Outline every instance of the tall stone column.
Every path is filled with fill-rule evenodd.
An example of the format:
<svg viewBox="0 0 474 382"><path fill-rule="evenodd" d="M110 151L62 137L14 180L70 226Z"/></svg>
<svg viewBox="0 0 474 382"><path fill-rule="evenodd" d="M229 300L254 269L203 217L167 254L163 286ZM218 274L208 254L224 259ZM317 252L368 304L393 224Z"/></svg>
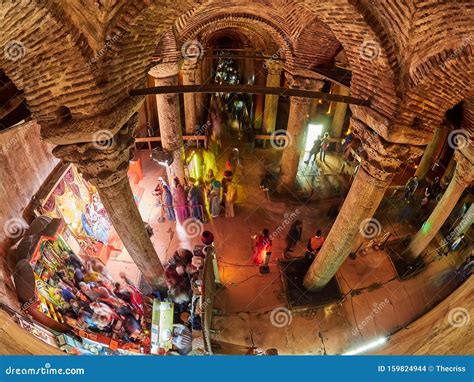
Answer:
<svg viewBox="0 0 474 382"><path fill-rule="evenodd" d="M204 102L204 93L198 92L200 93L195 93L196 116L198 125L202 125L205 122L204 119L205 118L204 113L206 106ZM196 64L196 68L194 72L195 74L195 85L199 85L203 84L202 75L202 61L198 61Z"/></svg>
<svg viewBox="0 0 474 382"><path fill-rule="evenodd" d="M299 97L290 97L290 104L289 117L286 134L287 142L282 155L281 166L280 186L281 190L288 188L292 188L296 179L301 154L304 147L303 139L308 120L309 106L312 99ZM316 91L321 89L324 83L320 81L298 78L292 78L292 87Z"/></svg>
<svg viewBox="0 0 474 382"><path fill-rule="evenodd" d="M195 93L183 93L184 102L185 118L185 129L186 135L193 135L195 132L197 124L198 125L196 101ZM196 76L197 66L195 62L191 62L185 61L183 65L181 70L183 85L196 85Z"/></svg>
<svg viewBox="0 0 474 382"><path fill-rule="evenodd" d="M128 180L127 173L129 166L129 160L133 157L134 141L134 133L137 121L136 114L115 135L102 133L102 135L109 139L96 142L80 143L57 146L53 149L53 154L60 159L75 164L85 179L95 186L114 227L136 265L149 285L155 290L164 286L163 274L164 269L150 239L137 206Z"/></svg>
<svg viewBox="0 0 474 382"><path fill-rule="evenodd" d="M474 149L469 152L468 147L464 149L456 150L455 154L456 166L453 177L448 187L442 197L429 217L418 232L411 241L404 253L404 258L408 261L413 262L424 251L431 241L436 235L451 213L465 189L467 188L474 179Z"/></svg>
<svg viewBox="0 0 474 382"><path fill-rule="evenodd" d="M361 140L364 150L361 154L362 160L361 165L348 194L320 252L316 258L305 276L304 283L305 287L311 290L320 290L331 280L350 253L353 244L363 232L369 233L371 229L380 230L380 223L372 218L378 207L395 173L403 162L410 159L415 155L420 153L413 152L411 146L389 143L384 140L364 124L353 117L351 121L355 133Z"/></svg>
<svg viewBox="0 0 474 382"><path fill-rule="evenodd" d="M343 126L345 121L345 117L347 112L347 104L345 103L339 102L335 104L334 114L332 120L330 136L334 138L340 138L342 133ZM350 90L342 86L338 85L335 88L335 94L347 96L350 94Z"/></svg>
<svg viewBox="0 0 474 382"><path fill-rule="evenodd" d="M423 179L428 173L432 164L433 160L439 153L446 140L449 130L443 125L437 128L436 128L432 139L428 145L426 146L425 151L418 165L415 175L417 175L419 179Z"/></svg>
<svg viewBox="0 0 474 382"><path fill-rule="evenodd" d="M182 182L185 176L184 167L184 150L183 146L181 122L179 104L179 98L178 94L158 94L156 98L162 146L164 150L173 154L173 163L167 169L168 181L171 182L174 177L178 177ZM177 63L164 63L155 66L150 70L149 74L154 77L156 86L178 86L178 78L179 68Z"/></svg>
<svg viewBox="0 0 474 382"><path fill-rule="evenodd" d="M261 130L263 125L264 103L264 95L259 93L254 95L253 121L254 127L257 130ZM266 81L265 76L265 70L262 64L262 61L257 61L255 67L256 68L255 75L255 84L259 86L265 86Z"/></svg>
<svg viewBox="0 0 474 382"><path fill-rule="evenodd" d="M265 99L264 113L263 128L264 133L271 133L275 130L278 107L279 97L278 95L266 94ZM281 83L281 74L283 67L282 62L270 59L266 61L267 71L268 69L266 85L268 87L279 87Z"/></svg>

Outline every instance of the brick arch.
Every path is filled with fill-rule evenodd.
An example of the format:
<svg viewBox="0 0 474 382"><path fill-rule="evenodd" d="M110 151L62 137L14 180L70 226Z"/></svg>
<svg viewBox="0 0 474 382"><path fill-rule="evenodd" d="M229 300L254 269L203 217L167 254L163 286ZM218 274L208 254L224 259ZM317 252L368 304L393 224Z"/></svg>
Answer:
<svg viewBox="0 0 474 382"><path fill-rule="evenodd" d="M235 33L240 35L246 43L254 47L258 50L273 52L277 50L276 45L269 47L266 42L269 36L262 32L252 29L247 26L237 22L223 22L219 23L213 24L211 28L203 30L196 38L204 44L206 44L211 39L215 37L216 33Z"/></svg>
<svg viewBox="0 0 474 382"><path fill-rule="evenodd" d="M397 73L398 61L393 53L394 46L385 29L370 8L374 2L367 4L360 1L334 0L329 1L307 0L304 3L307 10L316 18L328 26L342 46L346 54L352 74L351 89L351 96L365 99L370 98L372 102L372 107L385 117L391 120L395 114L401 97L397 92L397 84L398 78ZM375 52L375 59L367 59L368 55L363 52Z"/></svg>
<svg viewBox="0 0 474 382"><path fill-rule="evenodd" d="M199 18L194 15L190 24L186 24L182 29L178 31L179 35L179 41L184 42L195 38L206 30L216 30L222 25L231 25L236 27L245 26L254 31L262 30L276 42L279 47L281 55L286 58L286 62L285 66L290 69L294 67L294 48L291 42L291 37L284 28L277 25L271 21L261 16L249 13L240 12L236 13L225 13L210 15L205 14Z"/></svg>
<svg viewBox="0 0 474 382"><path fill-rule="evenodd" d="M54 116L61 107L68 107L75 118L82 118L109 109L110 105L97 86L96 78L88 64L88 59L93 53L83 35L76 30L68 21L67 17L58 9L53 10L40 2L29 1L20 3L8 2L1 7L0 16L4 23L0 37L0 46L3 54L4 47L11 47L13 52L20 52L18 59L14 60L8 55L0 54L0 65L19 89L23 90L30 109L34 117L44 126L56 123Z"/></svg>
<svg viewBox="0 0 474 382"><path fill-rule="evenodd" d="M397 124L404 128L413 128L427 132L428 140L434 128L440 124L446 112L467 97L474 95L474 87L472 81L474 73L474 65L473 48L469 46L456 56L453 50L446 50L428 58L419 64L413 71L404 100L400 108L400 114L397 119Z"/></svg>

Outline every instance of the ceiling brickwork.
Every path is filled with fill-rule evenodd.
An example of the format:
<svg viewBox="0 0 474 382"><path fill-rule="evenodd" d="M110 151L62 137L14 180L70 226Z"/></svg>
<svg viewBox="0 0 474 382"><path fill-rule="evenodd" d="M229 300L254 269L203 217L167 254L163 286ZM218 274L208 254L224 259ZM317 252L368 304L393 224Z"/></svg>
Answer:
<svg viewBox="0 0 474 382"><path fill-rule="evenodd" d="M385 125L385 138L402 141L419 133L422 144L426 142L446 111L472 93L474 2L457 0L445 2L430 0L277 0L202 1L136 0L49 0L50 1L2 2L0 9L1 30L0 46L10 54L0 55L0 67L24 94L32 113L44 128L57 123L58 110L70 109L73 121L104 114L126 102L128 89L145 86L146 75L163 35L172 29L179 50L182 43L191 38L212 39L213 34L226 28L261 37L258 42L269 41L266 53L275 54L275 48L285 60L285 68L292 71L301 69L318 71L318 67L333 66L336 55L344 54L352 73L351 96L372 100L372 111Z"/></svg>

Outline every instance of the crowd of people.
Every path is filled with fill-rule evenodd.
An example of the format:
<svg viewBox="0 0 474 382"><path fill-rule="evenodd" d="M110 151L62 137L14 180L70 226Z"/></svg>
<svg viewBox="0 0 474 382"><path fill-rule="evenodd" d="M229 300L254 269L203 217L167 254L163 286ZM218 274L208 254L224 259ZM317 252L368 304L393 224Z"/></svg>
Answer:
<svg viewBox="0 0 474 382"><path fill-rule="evenodd" d="M233 179L237 161L232 153L226 163L226 167L223 178L219 181L216 177L213 170L209 169L204 179L203 178L195 179L191 178L185 179L183 185L178 177L173 178L173 189L161 176L158 180L158 183L153 192L160 207L159 221L164 222L165 220L183 222L190 218L196 219L204 223L208 221L210 216L214 218L220 216L222 211L225 211L225 216L230 218L235 216L234 205L237 199L237 187Z"/></svg>
<svg viewBox="0 0 474 382"><path fill-rule="evenodd" d="M109 333L118 339L134 342L140 341L143 337L142 329L144 312L142 295L124 273L120 273L121 281L115 282L101 263L95 259L90 259L83 263L75 254L62 252L61 260L65 265L54 274L37 280L37 288L42 297L54 306L55 310L63 317L66 322L80 329L87 329L93 332Z"/></svg>

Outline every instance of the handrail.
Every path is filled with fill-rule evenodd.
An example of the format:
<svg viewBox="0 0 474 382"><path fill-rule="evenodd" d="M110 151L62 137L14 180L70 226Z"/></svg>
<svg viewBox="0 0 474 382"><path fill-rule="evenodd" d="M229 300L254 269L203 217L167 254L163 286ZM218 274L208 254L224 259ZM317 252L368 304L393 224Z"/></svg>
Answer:
<svg viewBox="0 0 474 382"><path fill-rule="evenodd" d="M147 143L148 145L148 149L150 152L153 148L151 143L154 142L161 142L162 138L160 137L152 136L154 137L139 137L135 138L135 146L136 150L141 150L137 147L137 143ZM208 139L208 137L204 135L185 135L187 136L182 136L183 141L191 141L195 140L196 142L203 141L204 143L204 147L207 147Z"/></svg>

